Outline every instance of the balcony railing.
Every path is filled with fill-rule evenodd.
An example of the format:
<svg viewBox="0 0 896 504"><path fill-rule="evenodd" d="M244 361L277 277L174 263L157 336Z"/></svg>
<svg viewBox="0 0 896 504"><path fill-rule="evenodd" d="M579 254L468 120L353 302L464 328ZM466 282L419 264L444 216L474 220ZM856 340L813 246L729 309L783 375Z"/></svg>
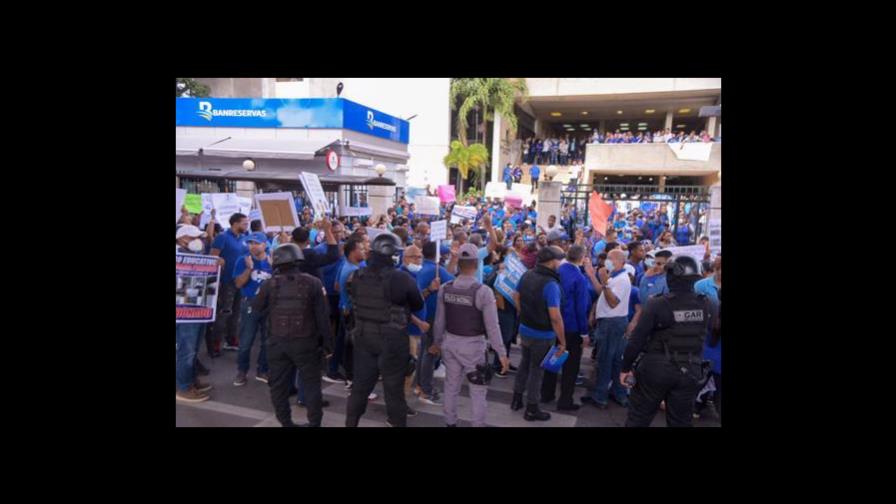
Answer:
<svg viewBox="0 0 896 504"><path fill-rule="evenodd" d="M721 143L712 143L708 160L701 161L678 158L672 148L683 144L650 143L652 144L587 144L586 151L585 168L590 171L602 173L629 174L646 174L699 176L715 174L721 170Z"/></svg>

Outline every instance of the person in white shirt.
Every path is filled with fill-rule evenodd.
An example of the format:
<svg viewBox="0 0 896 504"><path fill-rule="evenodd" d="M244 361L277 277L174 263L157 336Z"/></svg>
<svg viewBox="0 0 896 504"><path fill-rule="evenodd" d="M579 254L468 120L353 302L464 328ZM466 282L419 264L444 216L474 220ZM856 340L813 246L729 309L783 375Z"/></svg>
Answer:
<svg viewBox="0 0 896 504"><path fill-rule="evenodd" d="M600 296L596 305L597 332L596 339L600 342L598 354L598 374L595 387L590 396L583 396L581 401L601 409L607 409L610 393L609 387L612 380L612 394L615 401L625 407L628 403L628 389L619 380L621 361L626 342L624 335L628 324L629 299L631 291L631 280L625 269L625 253L619 249L609 251L604 267L599 270L598 274L600 282Z"/></svg>
<svg viewBox="0 0 896 504"><path fill-rule="evenodd" d="M550 152L552 140L549 138L545 138L542 148L542 153L541 151L542 158L541 163L548 163L550 159Z"/></svg>

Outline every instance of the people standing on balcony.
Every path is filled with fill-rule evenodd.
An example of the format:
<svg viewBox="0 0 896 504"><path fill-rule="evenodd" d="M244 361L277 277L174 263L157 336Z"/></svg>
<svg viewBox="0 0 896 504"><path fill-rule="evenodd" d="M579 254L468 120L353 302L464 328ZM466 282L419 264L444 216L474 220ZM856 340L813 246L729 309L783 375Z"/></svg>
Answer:
<svg viewBox="0 0 896 504"><path fill-rule="evenodd" d="M570 158L572 162L573 163L577 162L578 158L577 157L577 138L573 137L569 145L569 152Z"/></svg>
<svg viewBox="0 0 896 504"><path fill-rule="evenodd" d="M702 130L700 134L700 140L705 143L708 143L713 141L712 137L708 134L706 130Z"/></svg>
<svg viewBox="0 0 896 504"><path fill-rule="evenodd" d="M550 164L557 164L559 156L559 141L556 136L551 139L550 152Z"/></svg>
<svg viewBox="0 0 896 504"><path fill-rule="evenodd" d="M592 134L589 143L602 143L602 140L601 135L599 130L595 129Z"/></svg>
<svg viewBox="0 0 896 504"><path fill-rule="evenodd" d="M567 163L569 151L569 145L567 142L568 135L567 138L560 140L558 148L559 157L559 161L560 165L566 165Z"/></svg>
<svg viewBox="0 0 896 504"><path fill-rule="evenodd" d="M550 138L545 138L542 142L542 146L540 152L541 154L538 162L545 163L549 162L550 157L551 143Z"/></svg>
<svg viewBox="0 0 896 504"><path fill-rule="evenodd" d="M637 144L644 143L644 139L641 133L639 132L631 141L631 143Z"/></svg>

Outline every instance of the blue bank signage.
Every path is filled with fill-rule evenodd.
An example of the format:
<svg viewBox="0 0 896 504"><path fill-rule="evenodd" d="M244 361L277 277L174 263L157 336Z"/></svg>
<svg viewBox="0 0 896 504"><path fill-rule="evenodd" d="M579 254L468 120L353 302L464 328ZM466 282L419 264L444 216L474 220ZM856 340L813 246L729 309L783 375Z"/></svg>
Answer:
<svg viewBox="0 0 896 504"><path fill-rule="evenodd" d="M409 136L409 122L342 98L273 99L233 98L176 98L176 126L269 128L347 129L408 144Z"/></svg>

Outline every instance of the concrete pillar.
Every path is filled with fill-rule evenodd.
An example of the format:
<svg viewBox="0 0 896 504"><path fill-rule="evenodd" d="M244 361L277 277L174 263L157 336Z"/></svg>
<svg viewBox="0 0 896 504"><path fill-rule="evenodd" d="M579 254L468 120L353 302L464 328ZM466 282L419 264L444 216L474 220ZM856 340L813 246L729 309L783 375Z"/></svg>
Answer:
<svg viewBox="0 0 896 504"><path fill-rule="evenodd" d="M368 186L368 204L371 209L373 215L385 214L394 203L395 186Z"/></svg>
<svg viewBox="0 0 896 504"><path fill-rule="evenodd" d="M715 132L717 121L717 117L708 117L706 122L706 126L705 128L707 132L710 136L715 136L714 132Z"/></svg>
<svg viewBox="0 0 896 504"><path fill-rule="evenodd" d="M491 150L491 161L490 165L491 171L490 181L499 183L503 167L500 163L502 129L502 119L500 114L495 111L493 126L493 134Z"/></svg>
<svg viewBox="0 0 896 504"><path fill-rule="evenodd" d="M664 129L668 129L671 130L673 126L673 112L669 111L666 115Z"/></svg>
<svg viewBox="0 0 896 504"><path fill-rule="evenodd" d="M561 213L561 192L562 184L559 182L549 182L545 180L539 182L536 210L538 215L536 225L547 228L548 224L548 216L555 215L559 224Z"/></svg>
<svg viewBox="0 0 896 504"><path fill-rule="evenodd" d="M339 207L336 211L336 215L341 216L341 208L351 206L346 202L345 191L347 187L341 186L337 192L337 203Z"/></svg>
<svg viewBox="0 0 896 504"><path fill-rule="evenodd" d="M662 193L664 192L666 180L666 177L667 176L663 175L659 177L659 192Z"/></svg>

